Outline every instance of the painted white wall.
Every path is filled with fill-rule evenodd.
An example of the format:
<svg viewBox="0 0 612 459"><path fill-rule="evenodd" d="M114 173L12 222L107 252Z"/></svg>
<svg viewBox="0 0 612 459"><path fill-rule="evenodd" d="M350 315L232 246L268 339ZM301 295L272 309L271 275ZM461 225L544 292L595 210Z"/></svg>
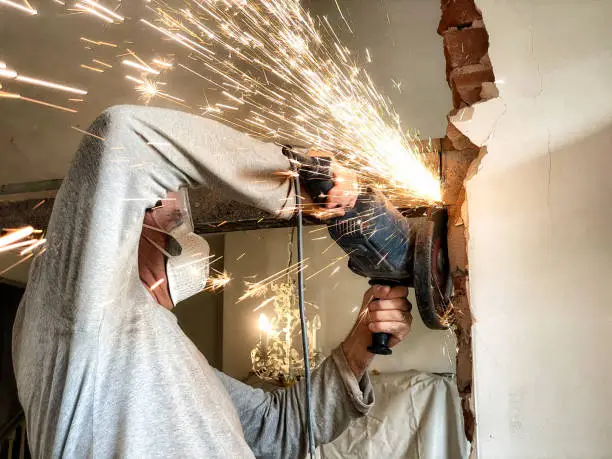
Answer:
<svg viewBox="0 0 612 459"><path fill-rule="evenodd" d="M468 185L470 228L469 250L472 306L475 320L473 335L478 450L480 458L609 458L612 447L612 362L606 355L612 346L610 280L612 276L612 254L610 200L612 193L612 29L609 25L612 3L607 1L569 0L558 2L478 0L491 40L490 54L507 111L498 124L479 173Z"/></svg>
<svg viewBox="0 0 612 459"><path fill-rule="evenodd" d="M276 229L229 233L225 237L225 268L234 279L224 291L223 371L237 378L244 378L251 368L250 351L255 345L259 336L257 323L261 311L270 316L274 312L271 304L260 311L252 312L264 299L248 299L241 302L236 301L244 292L243 280L261 280L287 267L290 229ZM367 280L352 273L347 267L344 259L306 282L305 300L319 306L322 328L318 336L323 351L326 355L346 337L355 322L363 294L368 287ZM376 356L372 367L383 372L394 372L412 369L431 372L454 372L456 342L450 331L431 331L424 326L415 308L413 330L407 339L395 349L390 357ZM305 228L304 255L308 259L305 279L344 254L329 236L324 226ZM340 266L340 270L331 276L335 266Z"/></svg>

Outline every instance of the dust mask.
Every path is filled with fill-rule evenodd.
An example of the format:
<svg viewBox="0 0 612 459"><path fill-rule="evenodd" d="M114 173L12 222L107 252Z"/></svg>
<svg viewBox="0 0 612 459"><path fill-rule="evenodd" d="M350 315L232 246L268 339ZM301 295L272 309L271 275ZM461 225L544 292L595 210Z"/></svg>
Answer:
<svg viewBox="0 0 612 459"><path fill-rule="evenodd" d="M176 197L175 202L170 204L172 213L177 217L170 222L160 222L154 217L158 227L143 225L144 227L167 234L170 237L166 248L161 247L149 238L142 236L166 256L166 271L169 293L174 305L204 290L208 279L211 259L209 244L205 239L194 232L186 189L183 189L177 193L172 193Z"/></svg>

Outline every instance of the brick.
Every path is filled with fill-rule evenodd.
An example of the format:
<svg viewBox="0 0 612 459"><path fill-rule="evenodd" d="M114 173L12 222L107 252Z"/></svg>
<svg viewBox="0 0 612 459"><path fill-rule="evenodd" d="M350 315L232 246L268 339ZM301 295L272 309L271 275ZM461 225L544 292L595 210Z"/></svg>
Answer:
<svg viewBox="0 0 612 459"><path fill-rule="evenodd" d="M486 100L493 99L499 97L499 90L494 82L483 82L480 95L481 100Z"/></svg>
<svg viewBox="0 0 612 459"><path fill-rule="evenodd" d="M470 86L452 87L453 103L454 108L462 108L474 104L480 100L481 85L477 86Z"/></svg>
<svg viewBox="0 0 612 459"><path fill-rule="evenodd" d="M447 65L452 69L468 65L478 64L487 52L489 44L489 38L486 29L482 28L469 28L460 30L450 30L443 34L444 45L444 49Z"/></svg>
<svg viewBox="0 0 612 459"><path fill-rule="evenodd" d="M469 180L474 177L479 170L480 166L482 160L486 155L488 151L486 146L482 146L479 151L476 158L471 162L470 166L467 171L465 178L465 180Z"/></svg>
<svg viewBox="0 0 612 459"><path fill-rule="evenodd" d="M483 82L487 81L491 82L495 81L493 70L491 66L483 64L475 64L473 65L469 65L462 67L453 69L450 75L450 83L457 87L463 86L468 87L481 86Z"/></svg>
<svg viewBox="0 0 612 459"><path fill-rule="evenodd" d="M442 187L442 197L444 202L448 204L453 204L457 203L462 193L464 181L467 173L473 160L478 154L478 148L460 151L444 151L442 161L443 161L442 174L443 178Z"/></svg>
<svg viewBox="0 0 612 459"><path fill-rule="evenodd" d="M463 223L466 228L469 228L469 221L468 206L468 202L466 198L462 203L461 206L460 211L461 219Z"/></svg>
<svg viewBox="0 0 612 459"><path fill-rule="evenodd" d="M455 149L455 148L451 141L448 137L443 137L445 138L440 139L440 143L441 151L445 152L446 151L450 151Z"/></svg>
<svg viewBox="0 0 612 459"><path fill-rule="evenodd" d="M482 64L475 64L453 69L450 73L449 78L449 82L453 95L453 103L455 108L460 108L463 104L472 105L480 100L480 94L483 82L495 82L494 74L491 66Z"/></svg>
<svg viewBox="0 0 612 459"><path fill-rule="evenodd" d="M459 226L452 224L448 227L447 237L449 257L449 260L451 272L461 271L466 272L468 264L465 235L465 229L463 225Z"/></svg>
<svg viewBox="0 0 612 459"><path fill-rule="evenodd" d="M441 19L438 28L438 33L442 34L450 28L455 27L461 28L463 27L472 25L474 21L482 20L482 15L475 5L473 0L442 0L441 9L442 10Z"/></svg>
<svg viewBox="0 0 612 459"><path fill-rule="evenodd" d="M492 64L489 56L488 53L481 58L480 63L483 65L487 66L492 67Z"/></svg>
<svg viewBox="0 0 612 459"><path fill-rule="evenodd" d="M454 148L452 149L461 151L463 150L473 149L477 147L460 131L450 122L449 122L447 126L446 136L450 141Z"/></svg>

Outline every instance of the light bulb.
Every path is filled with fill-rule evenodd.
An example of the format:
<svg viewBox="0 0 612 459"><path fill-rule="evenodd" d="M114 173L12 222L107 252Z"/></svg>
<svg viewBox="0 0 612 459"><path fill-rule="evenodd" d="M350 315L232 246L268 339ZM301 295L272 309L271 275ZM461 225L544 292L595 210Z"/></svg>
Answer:
<svg viewBox="0 0 612 459"><path fill-rule="evenodd" d="M273 332L273 330L272 326L267 317L265 313L261 313L258 322L258 326L260 330L264 332L269 334Z"/></svg>

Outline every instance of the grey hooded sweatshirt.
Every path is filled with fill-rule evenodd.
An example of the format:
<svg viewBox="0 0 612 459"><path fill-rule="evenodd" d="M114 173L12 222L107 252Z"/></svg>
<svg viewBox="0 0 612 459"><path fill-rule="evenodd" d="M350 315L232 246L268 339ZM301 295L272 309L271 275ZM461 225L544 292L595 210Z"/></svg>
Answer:
<svg viewBox="0 0 612 459"><path fill-rule="evenodd" d="M109 108L95 120L84 137L67 176L57 195L47 233L48 249L33 262L27 287L14 326L14 364L20 399L25 410L30 448L36 458L117 458L246 458L250 457L281 458L303 457L307 452L304 385L268 393L254 389L214 370L181 330L173 313L157 304L139 278L137 251L145 210L180 186L202 186L224 190L224 196L276 213L294 205L295 197L287 178L271 178L269 171L289 169L288 162L276 145L259 142L215 121L175 111L147 107L121 106ZM367 375L357 382L340 347L312 374L316 444L328 443L346 428L350 420L365 414L373 402L373 391Z"/></svg>

